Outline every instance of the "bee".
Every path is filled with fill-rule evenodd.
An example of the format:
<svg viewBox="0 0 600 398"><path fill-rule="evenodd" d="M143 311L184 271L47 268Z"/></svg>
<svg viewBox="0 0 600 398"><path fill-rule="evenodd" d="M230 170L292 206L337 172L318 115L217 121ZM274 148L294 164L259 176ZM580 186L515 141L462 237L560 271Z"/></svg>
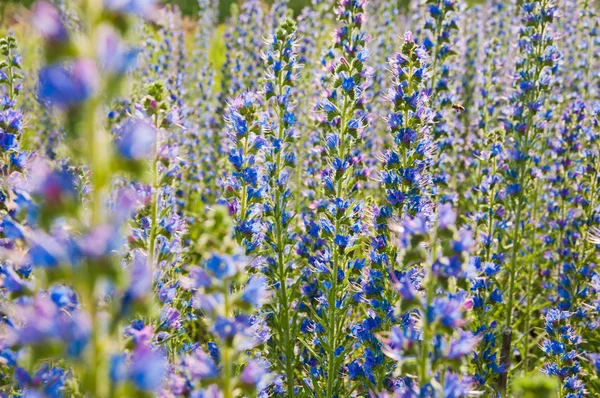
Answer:
<svg viewBox="0 0 600 398"><path fill-rule="evenodd" d="M465 108L460 104L453 103L452 106L453 109L458 113L463 113L465 110Z"/></svg>

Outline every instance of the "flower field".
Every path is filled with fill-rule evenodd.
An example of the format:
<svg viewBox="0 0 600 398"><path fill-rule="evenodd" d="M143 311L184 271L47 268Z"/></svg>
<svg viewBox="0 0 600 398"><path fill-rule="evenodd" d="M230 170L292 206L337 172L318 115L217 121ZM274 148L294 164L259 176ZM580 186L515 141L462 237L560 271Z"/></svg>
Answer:
<svg viewBox="0 0 600 398"><path fill-rule="evenodd" d="M159 397L222 398L245 397L553 398L600 397L600 19L592 0L489 0L476 6L460 0L413 0L408 7L391 0L315 0L296 15L285 1L241 0L221 25L218 0L197 0L200 12L190 19L175 6L149 0L40 0L0 24L0 100L0 397Z"/></svg>

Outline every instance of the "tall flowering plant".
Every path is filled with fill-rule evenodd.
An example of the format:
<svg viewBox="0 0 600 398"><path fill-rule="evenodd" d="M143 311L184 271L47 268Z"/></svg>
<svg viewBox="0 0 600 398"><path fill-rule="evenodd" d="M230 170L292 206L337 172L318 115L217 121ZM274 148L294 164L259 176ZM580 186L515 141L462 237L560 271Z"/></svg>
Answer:
<svg viewBox="0 0 600 398"><path fill-rule="evenodd" d="M359 164L361 158L352 155L352 150L359 149L365 122L364 114L360 111L364 108L364 83L371 69L365 65L369 55L365 47L366 35L360 30L364 23L366 2L344 0L334 9L343 26L337 29L334 36L334 51L339 56L329 69L332 86L321 103L323 113L322 128L322 141L328 166L322 173L324 199L320 207L322 214L318 231L325 245L314 254L310 261L316 272L317 286L320 296L314 306L308 307L311 326L307 329L311 340L302 340L309 357L310 377L305 380L306 385L319 397L337 396L344 391L344 380L339 377L347 358L351 353L352 341L349 337L349 317L352 313L349 288L364 260L360 258L360 241L363 230L361 219L362 204L356 200L356 177L353 172Z"/></svg>
<svg viewBox="0 0 600 398"><path fill-rule="evenodd" d="M378 333L389 329L396 320L393 309L399 298L392 287L398 272L405 271L396 246L392 244L394 227L403 217L421 214L424 218L432 213L431 190L431 178L428 170L432 162L432 148L431 129L433 114L429 107L429 98L425 86L428 57L425 48L416 43L411 32L405 32L402 50L389 59L389 68L392 74L393 88L389 90L387 98L392 103L392 110L386 118L392 143L381 155L382 167L379 178L386 195L385 205L373 207L373 234L369 259L370 266L363 270L359 292L354 297L358 302L365 303L368 312L366 317L353 327L353 333L366 351L367 359L357 358L348 366L350 379L362 379L372 390L381 391L393 368L384 359Z"/></svg>
<svg viewBox="0 0 600 398"><path fill-rule="evenodd" d="M199 264L186 267L186 275L179 278L181 300L189 303L191 317L187 320L177 320L180 328L184 325L192 331L202 329L203 335L186 343L175 355L174 365L169 370L166 389L162 392L165 396L220 396L230 398L250 394L266 393L273 383L269 371L270 363L259 356L253 355L254 350L269 339L270 333L264 318L257 312L269 297L265 276L248 276L248 268L253 260L244 256L243 250L232 238L232 223L225 208L215 208L202 218L205 225L198 244L193 246L200 259Z"/></svg>
<svg viewBox="0 0 600 398"><path fill-rule="evenodd" d="M229 152L228 160L232 167L231 174L226 177L224 184L224 200L231 214L235 216L236 226L234 231L237 241L245 246L248 252L253 252L260 246L264 239L264 233L261 219L260 206L265 194L265 186L262 171L257 164L257 155L262 154L263 148L267 142L262 133L262 123L258 110L259 100L255 94L248 92L232 101L227 110L226 120L230 129L230 136L233 148Z"/></svg>
<svg viewBox="0 0 600 398"><path fill-rule="evenodd" d="M469 256L474 244L471 230L456 228L456 214L449 204L441 205L432 226L424 214L406 218L400 228L399 244L404 265L414 267L406 273L399 274L395 286L401 298L399 309L398 324L393 326L383 341L386 354L398 362L397 379L393 381L393 391L402 396L467 396L471 390L472 376L459 377L465 358L471 355L480 338L464 328L469 322L473 301L464 290L452 286L451 279L458 280L464 286L469 273Z"/></svg>
<svg viewBox="0 0 600 398"><path fill-rule="evenodd" d="M506 315L501 355L502 364L507 368L500 380L499 390L506 392L508 369L512 352L512 341L513 337L512 324L517 291L518 260L521 253L522 243L526 226L523 222L524 213L530 206L526 194L532 186L535 175L532 171L532 155L544 126L537 115L543 110L545 95L549 90L552 74L559 56L553 45L553 36L548 32L556 13L556 7L552 1L539 1L522 5L523 25L519 47L522 57L516 66L516 86L513 98L512 119L506 132L512 136L514 145L510 150L510 163L505 175L508 184L507 193L511 197L509 204L514 220L512 231L512 247L509 268ZM529 318L531 314L524 314L525 318ZM530 261L529 268L534 265ZM524 352L525 357L530 354ZM524 334L530 334L528 330Z"/></svg>
<svg viewBox="0 0 600 398"><path fill-rule="evenodd" d="M62 111L67 140L72 150L73 161L57 168L40 159L32 168L29 183L33 202L29 208L32 216L28 227L13 224L13 239L27 251L20 261L33 267L36 277L36 292L30 301L15 301L12 320L4 326L5 344L25 351L32 362L44 357L65 359L72 371L70 389L99 397L111 396L122 380L133 391L143 393L157 389L160 385L165 362L162 353L152 348L148 340L139 341L127 356L128 362L117 371L119 378L111 377L111 356L123 348L117 344L118 321L125 316L119 305L127 290L127 273L121 266L116 250L120 247L123 228L130 210L127 192L118 193L113 204L108 203L111 178L117 173L125 173L129 170L121 165L129 161L140 161L145 155L146 136L140 143L140 137L114 145L99 114L105 96L112 97L118 93L120 84L130 66L133 53L125 43L122 34L130 25L130 14L150 15L152 3L133 7L114 3L98 6L97 2L87 1L80 4L85 32L75 37L65 26L57 11L47 2L39 2L33 8L33 22L43 37L47 63L39 72L39 98ZM64 387L66 373L51 366L45 366L32 375L32 369L17 367L15 377L20 390L26 395L38 392L56 397ZM108 302L103 285L114 288L118 300ZM55 378L54 390L36 380L40 377ZM148 294L142 281L136 290L139 295ZM142 261L141 277L150 272ZM155 377L150 383L146 378L147 372L154 372ZM119 210L109 215L109 204ZM155 132L148 131L150 141ZM127 158L133 152L137 157Z"/></svg>
<svg viewBox="0 0 600 398"><path fill-rule="evenodd" d="M266 198L263 219L267 225L265 236L265 246L266 266L263 271L270 283L276 287L276 301L272 306L273 343L274 365L282 364L280 372L285 374L287 387L286 392L291 397L294 393L296 362L296 344L299 325L297 302L298 291L296 266L292 260L294 236L291 227L294 217L292 206L292 191L289 186L292 171L296 164L296 158L293 148L297 133L295 129L296 121L293 98L298 65L296 59L296 27L293 21L287 19L275 32L270 39L270 47L264 55L265 62L267 66L267 78L264 87L264 95L275 120L265 128L265 134L269 142L269 150L265 153L266 167L266 183L269 193Z"/></svg>
<svg viewBox="0 0 600 398"><path fill-rule="evenodd" d="M422 30L425 38L423 44L430 56L430 75L428 81L428 87L431 99L432 107L435 113L435 123L433 131L439 154L436 164L436 172L434 176L437 187L451 187L445 191L441 191L444 201L452 200L456 195L455 189L456 182L453 178L458 173L449 173L446 164L448 160L445 155L453 159L456 149L456 142L461 138L451 133L455 128L450 119L449 108L455 101L452 90L452 80L457 73L456 68L452 61L457 52L455 45L456 37L455 35L459 28L458 19L460 15L459 11L464 5L458 0L427 0L421 3L425 9L425 16Z"/></svg>

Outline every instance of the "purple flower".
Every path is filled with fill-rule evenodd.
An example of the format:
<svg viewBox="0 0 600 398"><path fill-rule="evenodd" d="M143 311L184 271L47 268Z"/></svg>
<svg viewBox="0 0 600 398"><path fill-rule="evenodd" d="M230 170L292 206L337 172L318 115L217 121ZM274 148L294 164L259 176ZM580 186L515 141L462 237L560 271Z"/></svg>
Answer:
<svg viewBox="0 0 600 398"><path fill-rule="evenodd" d="M162 386L167 368L166 358L162 352L145 344L138 344L132 355L130 364L128 370L128 379L139 389L145 391L156 391Z"/></svg>
<svg viewBox="0 0 600 398"><path fill-rule="evenodd" d="M259 384L264 376L266 375L267 371L263 364L255 360L250 360L246 365L243 370L240 376L240 379L243 384L251 386L255 386Z"/></svg>
<svg viewBox="0 0 600 398"><path fill-rule="evenodd" d="M66 286L53 286L50 290L50 296L52 300L59 308L69 310L67 311L72 311L79 305L76 293L70 288Z"/></svg>
<svg viewBox="0 0 600 398"><path fill-rule="evenodd" d="M75 176L71 173L67 171L53 171L43 172L34 175L33 182L33 193L42 197L44 201L44 204L53 207L60 207L73 201L74 201L77 196L77 192L75 180Z"/></svg>
<svg viewBox="0 0 600 398"><path fill-rule="evenodd" d="M460 398L468 396L471 391L472 378L468 376L463 377L461 380L457 374L447 371L445 377L443 396L446 398Z"/></svg>
<svg viewBox="0 0 600 398"><path fill-rule="evenodd" d="M10 330L7 339L10 344L21 345L45 345L51 342L61 342L65 344L67 354L72 357L77 357L81 355L89 340L91 325L89 317L80 311L76 311L69 313L58 307L54 301L48 297L36 296L32 303L26 304L20 308L18 315L21 320L21 326L17 329Z"/></svg>
<svg viewBox="0 0 600 398"><path fill-rule="evenodd" d="M0 223L0 227L4 235L10 239L15 240L24 238L22 227L16 223L8 217L4 217Z"/></svg>
<svg viewBox="0 0 600 398"><path fill-rule="evenodd" d="M356 85L355 82L354 77L350 76L351 77L344 77L342 80L342 88L347 92L351 92L349 91L353 90Z"/></svg>
<svg viewBox="0 0 600 398"><path fill-rule="evenodd" d="M437 320L444 326L450 328L462 327L466 322L462 317L462 308L463 310L462 302L455 298L438 297L434 300L431 312L430 312L433 317L430 321Z"/></svg>
<svg viewBox="0 0 600 398"><path fill-rule="evenodd" d="M116 30L107 26L103 26L99 31L99 36L97 50L100 61L103 67L110 72L119 75L124 74L134 66L138 52L127 48Z"/></svg>
<svg viewBox="0 0 600 398"><path fill-rule="evenodd" d="M471 353L479 342L480 338L469 331L465 331L459 330L459 336L451 340L449 344L448 352L446 356L449 359L459 359Z"/></svg>
<svg viewBox="0 0 600 398"><path fill-rule="evenodd" d="M8 133L0 132L0 146L6 151L17 148L18 146L18 142L15 135L13 134Z"/></svg>
<svg viewBox="0 0 600 398"><path fill-rule="evenodd" d="M155 151L155 146L157 138L157 132L152 126L145 122L139 121L129 121L124 125L115 141L117 149L122 156L128 159L135 160L141 160L150 157Z"/></svg>
<svg viewBox="0 0 600 398"><path fill-rule="evenodd" d="M181 315L179 311L173 307L169 307L168 309L161 314L161 320L163 324L172 329L178 329L181 325Z"/></svg>
<svg viewBox="0 0 600 398"><path fill-rule="evenodd" d="M442 229L446 229L455 224L456 220L456 213L452 207L450 203L446 203L441 205L439 211L439 215L438 226Z"/></svg>
<svg viewBox="0 0 600 398"><path fill-rule="evenodd" d="M78 242L81 253L86 256L93 258L98 258L108 256L115 250L119 248L122 243L122 238L116 227L112 225L103 224L96 227L82 237Z"/></svg>
<svg viewBox="0 0 600 398"><path fill-rule="evenodd" d="M45 40L51 42L56 43L65 42L68 38L68 33L60 18L60 16L54 7L49 3L45 1L38 1L34 6L32 11L33 15L33 24Z"/></svg>
<svg viewBox="0 0 600 398"><path fill-rule="evenodd" d="M131 264L130 283L129 282L128 295L134 300L143 298L152 291L152 274L148 263L147 256L139 250L133 250L133 260Z"/></svg>
<svg viewBox="0 0 600 398"><path fill-rule="evenodd" d="M265 299L267 294L267 282L265 276L259 276L254 275L250 279L247 285L244 289L242 293L242 299L254 307L260 307Z"/></svg>
<svg viewBox="0 0 600 398"><path fill-rule="evenodd" d="M121 13L133 14L145 17L150 17L156 3L156 0L104 0L104 4L107 9L110 10Z"/></svg>
<svg viewBox="0 0 600 398"><path fill-rule="evenodd" d="M226 318L221 316L218 316L213 325L213 331L222 339L228 339L232 338L236 335L237 331L237 324L235 319Z"/></svg>
<svg viewBox="0 0 600 398"><path fill-rule="evenodd" d="M203 379L211 379L217 377L219 374L219 370L213 359L205 351L198 347L192 354L185 357L183 361L186 368L190 370L194 378Z"/></svg>

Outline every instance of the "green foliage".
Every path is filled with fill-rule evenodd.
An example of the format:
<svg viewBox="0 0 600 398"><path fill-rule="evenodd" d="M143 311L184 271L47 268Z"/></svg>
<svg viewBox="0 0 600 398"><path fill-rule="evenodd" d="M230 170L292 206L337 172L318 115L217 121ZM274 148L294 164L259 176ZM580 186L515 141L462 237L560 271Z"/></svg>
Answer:
<svg viewBox="0 0 600 398"><path fill-rule="evenodd" d="M514 389L515 397L522 398L552 398L556 397L556 392L558 389L558 379L546 376L540 373L534 373L536 374L520 377L515 379L513 387Z"/></svg>

